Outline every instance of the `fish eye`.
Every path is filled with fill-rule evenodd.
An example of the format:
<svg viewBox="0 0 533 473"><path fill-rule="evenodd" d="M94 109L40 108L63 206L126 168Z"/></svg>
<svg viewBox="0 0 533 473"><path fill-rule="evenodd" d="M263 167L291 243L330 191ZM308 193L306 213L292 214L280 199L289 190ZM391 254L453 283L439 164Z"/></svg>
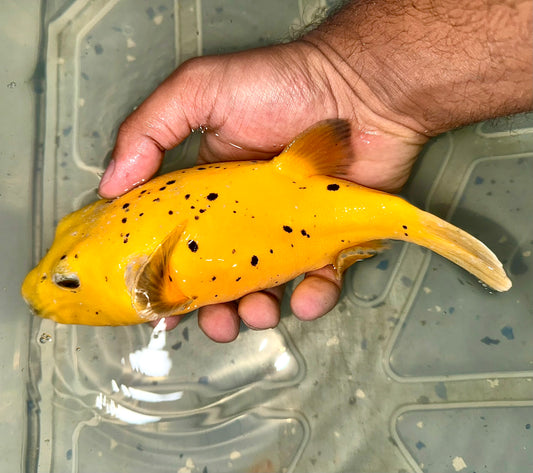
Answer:
<svg viewBox="0 0 533 473"><path fill-rule="evenodd" d="M80 282L79 278L76 274L72 273L66 274L59 274L55 273L53 277L53 282L59 287L66 289L75 289L80 287Z"/></svg>

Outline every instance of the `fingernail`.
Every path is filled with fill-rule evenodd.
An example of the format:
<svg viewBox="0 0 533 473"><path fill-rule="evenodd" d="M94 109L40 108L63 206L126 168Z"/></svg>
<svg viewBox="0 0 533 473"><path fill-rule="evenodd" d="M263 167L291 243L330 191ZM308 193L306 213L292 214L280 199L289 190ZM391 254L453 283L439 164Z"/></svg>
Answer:
<svg viewBox="0 0 533 473"><path fill-rule="evenodd" d="M100 185L100 189L106 185L112 178L115 171L116 164L114 159L112 159L109 164L101 179Z"/></svg>

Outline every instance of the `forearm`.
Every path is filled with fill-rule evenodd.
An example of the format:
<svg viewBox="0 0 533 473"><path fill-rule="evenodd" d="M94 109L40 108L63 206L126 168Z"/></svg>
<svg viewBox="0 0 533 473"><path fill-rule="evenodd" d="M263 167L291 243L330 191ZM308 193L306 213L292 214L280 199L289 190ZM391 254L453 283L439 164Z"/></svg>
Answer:
<svg viewBox="0 0 533 473"><path fill-rule="evenodd" d="M420 0L404 1L351 1L337 14L302 39L316 47L331 65L332 86L349 87L352 93L377 115L389 118L420 133L432 135L469 123L493 117L526 111L533 109L533 3L529 0L492 1L488 0Z"/></svg>

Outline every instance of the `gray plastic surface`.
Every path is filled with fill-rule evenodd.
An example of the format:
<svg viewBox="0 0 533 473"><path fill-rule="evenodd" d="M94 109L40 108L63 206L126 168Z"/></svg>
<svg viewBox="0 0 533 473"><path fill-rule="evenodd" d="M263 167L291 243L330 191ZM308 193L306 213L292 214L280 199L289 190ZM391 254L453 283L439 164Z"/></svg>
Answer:
<svg viewBox="0 0 533 473"><path fill-rule="evenodd" d="M1 251L0 290L2 317L1 346L0 471L213 473L218 472L499 472L520 473L533 470L533 272L531 268L533 237L533 114L482 123L443 135L428 145L405 192L410 201L468 230L489 245L503 261L514 285L508 294L493 294L468 274L434 254L412 245L393 243L391 250L350 269L340 304L330 315L310 324L293 318L285 302L281 327L263 332L244 331L231 345L216 345L197 328L194 313L169 334L146 326L107 328L64 326L30 316L19 297L19 284L26 272L52 241L55 225L62 216L96 198L95 189L110 152L118 124L177 64L194 55L238 50L288 38L291 31L327 1L197 1L86 0L48 2L40 12L32 1L4 7L2 18L17 20L0 30L0 52L7 69L0 70L2 104L11 112L2 114L3 147L0 162ZM198 145L194 137L169 155L163 171L193 163Z"/></svg>

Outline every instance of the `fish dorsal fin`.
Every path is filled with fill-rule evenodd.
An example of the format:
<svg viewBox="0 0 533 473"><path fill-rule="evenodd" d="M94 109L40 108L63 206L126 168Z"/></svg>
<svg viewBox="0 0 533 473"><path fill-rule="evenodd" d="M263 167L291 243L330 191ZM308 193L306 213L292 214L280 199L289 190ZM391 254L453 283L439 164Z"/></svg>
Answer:
<svg viewBox="0 0 533 473"><path fill-rule="evenodd" d="M335 175L344 174L351 163L353 152L351 142L351 126L347 120L339 119L331 119L320 122L309 128L296 137L273 161L276 168L283 173L296 177L309 177L315 175Z"/></svg>
<svg viewBox="0 0 533 473"><path fill-rule="evenodd" d="M192 301L180 291L176 283L172 278L170 268L170 259L175 248L183 233L184 226L180 225L175 229L169 235L156 249L141 268L138 275L132 291L132 304L140 316L148 320L153 320L178 314L184 310Z"/></svg>

